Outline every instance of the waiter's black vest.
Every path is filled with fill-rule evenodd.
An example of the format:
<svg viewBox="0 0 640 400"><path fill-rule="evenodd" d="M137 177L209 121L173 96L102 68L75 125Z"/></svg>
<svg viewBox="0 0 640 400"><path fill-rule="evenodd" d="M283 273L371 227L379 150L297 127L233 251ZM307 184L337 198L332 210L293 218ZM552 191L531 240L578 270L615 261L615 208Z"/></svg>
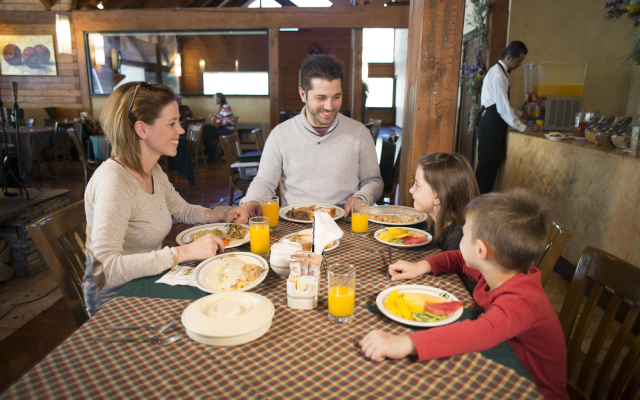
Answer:
<svg viewBox="0 0 640 400"><path fill-rule="evenodd" d="M496 104L488 107L482 107L478 116L476 133L479 141L478 154L478 159L498 161L506 158L506 136L508 125L502 118L497 110ZM509 78L507 72L499 62L498 65L505 75ZM510 85L507 94L510 100Z"/></svg>

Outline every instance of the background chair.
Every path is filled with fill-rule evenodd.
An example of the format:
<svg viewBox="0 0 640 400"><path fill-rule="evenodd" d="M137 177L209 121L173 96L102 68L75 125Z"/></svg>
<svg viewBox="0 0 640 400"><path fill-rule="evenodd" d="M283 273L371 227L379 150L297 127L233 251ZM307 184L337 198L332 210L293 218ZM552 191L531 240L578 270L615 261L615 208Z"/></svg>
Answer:
<svg viewBox="0 0 640 400"><path fill-rule="evenodd" d="M92 160L88 160L79 134L72 128L67 131L69 135L73 141L78 151L78 155L80 160L83 165L84 174L84 178L83 195L89 180L94 171L101 165L101 161Z"/></svg>
<svg viewBox="0 0 640 400"><path fill-rule="evenodd" d="M393 168L391 184L390 188L387 191L387 186L386 184L380 199L376 204L386 204L384 198L389 198L389 204L395 205L395 200L396 196L397 188L399 184L400 176L400 168L399 166L401 154L401 148L398 152ZM381 173L383 173L383 167L381 164ZM385 178L386 172L383 175L383 179ZM395 150L395 146L393 149ZM382 158L381 163L382 165Z"/></svg>
<svg viewBox="0 0 640 400"><path fill-rule="evenodd" d="M369 119L369 123L372 123L372 127L370 129L374 143L377 141L377 138L381 129L382 124L382 120L378 119Z"/></svg>
<svg viewBox="0 0 640 400"><path fill-rule="evenodd" d="M53 274L66 300L78 327L82 326L89 318L87 313L81 285L85 271L85 264L86 218L84 208L84 200L72 205L43 218L26 228Z"/></svg>
<svg viewBox="0 0 640 400"><path fill-rule="evenodd" d="M190 154L193 167L201 186L202 192L204 195L204 189L202 181L199 172L198 163L200 147L202 143L202 132L204 124L198 125L193 124L189 126L189 130L187 134L187 138L189 149Z"/></svg>
<svg viewBox="0 0 640 400"><path fill-rule="evenodd" d="M203 143L202 133L204 130L205 118L195 119L185 118L183 126L186 126L186 132L189 133L192 126L201 126L201 142L198 148L198 154L195 155L198 160L202 160L204 164L207 164L207 158L205 152L204 141Z"/></svg>
<svg viewBox="0 0 640 400"><path fill-rule="evenodd" d="M224 157L223 144L221 143L220 136L215 143L216 149L216 159L222 159L222 157ZM230 135L233 134L238 134L238 123L239 117L234 115L233 119L234 123L233 127L233 131L230 131L229 135ZM219 158L218 154L222 151L223 156ZM224 136L228 136L228 135L224 135Z"/></svg>
<svg viewBox="0 0 640 400"><path fill-rule="evenodd" d="M47 127L55 128L55 124L58 123L69 123L69 120L67 119L43 119L43 125Z"/></svg>
<svg viewBox="0 0 640 400"><path fill-rule="evenodd" d="M541 282L543 287L544 287L571 234L564 226L557 222L552 221L549 230L547 246L534 262L534 266L541 270Z"/></svg>
<svg viewBox="0 0 640 400"><path fill-rule="evenodd" d="M635 339L628 352L620 352L640 317L640 268L596 248L586 247L582 254L560 313L559 318L567 344L567 389L571 399L594 399L603 398L606 391L606 399L632 399L640 384L640 369L635 368L640 352L640 335ZM604 300L603 293L614 291L601 318L578 373L576 369L589 323L594 320L594 312L599 302ZM623 320L601 362L598 357L603 347L608 331L613 330L615 316ZM577 324L573 327L588 287L591 288ZM614 376L610 376L615 363L622 360L619 368ZM629 312L624 313L625 307ZM595 380L591 379L595 374Z"/></svg>
<svg viewBox="0 0 640 400"><path fill-rule="evenodd" d="M265 142L262 135L262 130L260 129L255 129L251 131L251 134L257 146L258 150L258 151L263 152L264 148Z"/></svg>
<svg viewBox="0 0 640 400"><path fill-rule="evenodd" d="M71 165L71 169L74 170L73 161L71 155L71 140L67 130L74 128L72 123L55 123L54 132L54 148L46 149L42 152L49 164L53 163L56 178L59 177L58 161L66 161ZM65 172L66 170L66 163L65 165Z"/></svg>
<svg viewBox="0 0 640 400"><path fill-rule="evenodd" d="M239 172L237 168L232 168L231 165L237 162L238 158L242 153L238 134L231 134L220 138L226 161L228 170L230 185L230 189L229 206L233 205L234 201L234 194L236 190L242 190L244 195L253 179L241 179L239 176Z"/></svg>

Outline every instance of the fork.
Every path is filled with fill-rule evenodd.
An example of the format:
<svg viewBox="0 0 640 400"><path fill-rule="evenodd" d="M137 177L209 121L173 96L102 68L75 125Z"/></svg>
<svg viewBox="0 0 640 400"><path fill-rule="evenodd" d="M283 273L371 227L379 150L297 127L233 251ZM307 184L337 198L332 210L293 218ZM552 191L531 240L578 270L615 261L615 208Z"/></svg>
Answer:
<svg viewBox="0 0 640 400"><path fill-rule="evenodd" d="M175 342L181 339L183 335L179 333L166 338L156 337L141 338L125 337L108 337L98 338L93 341L100 343L111 342L137 342L141 341L144 342L148 342L157 344L161 346L166 346Z"/></svg>
<svg viewBox="0 0 640 400"><path fill-rule="evenodd" d="M168 329L175 324L175 320L171 320L163 324L154 327L152 326L138 326L134 325L120 326L114 326L106 327L107 330L117 331L118 330L127 330L144 329L149 330L156 333L161 333Z"/></svg>

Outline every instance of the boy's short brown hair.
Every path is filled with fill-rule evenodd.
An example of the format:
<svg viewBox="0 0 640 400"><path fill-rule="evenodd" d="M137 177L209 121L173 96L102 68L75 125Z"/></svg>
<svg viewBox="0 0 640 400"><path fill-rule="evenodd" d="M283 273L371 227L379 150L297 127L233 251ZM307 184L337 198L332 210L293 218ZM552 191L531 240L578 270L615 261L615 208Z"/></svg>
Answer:
<svg viewBox="0 0 640 400"><path fill-rule="evenodd" d="M526 273L546 245L549 221L547 211L543 206L541 200L531 192L522 188L518 188L507 192L486 194L471 200L465 210L467 220L473 220L472 234L474 240L483 240L492 250L497 263L506 270Z"/></svg>
<svg viewBox="0 0 640 400"><path fill-rule="evenodd" d="M340 79L342 88L344 81L345 71L343 62L334 56L326 54L319 54L315 55L309 55L304 61L301 67L300 74L300 85L306 94L312 89L311 79L318 78L326 80L330 82L336 79Z"/></svg>

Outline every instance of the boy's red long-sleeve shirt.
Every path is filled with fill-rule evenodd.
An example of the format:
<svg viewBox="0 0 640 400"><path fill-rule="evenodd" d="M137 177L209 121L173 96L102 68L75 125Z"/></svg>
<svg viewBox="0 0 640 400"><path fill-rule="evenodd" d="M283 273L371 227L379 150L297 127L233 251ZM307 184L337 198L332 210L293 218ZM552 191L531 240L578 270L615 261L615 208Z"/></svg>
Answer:
<svg viewBox="0 0 640 400"><path fill-rule="evenodd" d="M467 266L460 251L447 251L427 259L434 275L447 272L461 272L478 283L473 293L474 301L486 311L476 320L467 320L440 327L409 334L416 347L419 361L441 358L490 349L507 340L545 399L569 399L566 389L566 350L563 332L558 319L541 285L540 271L533 266L527 274L519 273L495 289L490 290L485 279L480 272Z"/></svg>

